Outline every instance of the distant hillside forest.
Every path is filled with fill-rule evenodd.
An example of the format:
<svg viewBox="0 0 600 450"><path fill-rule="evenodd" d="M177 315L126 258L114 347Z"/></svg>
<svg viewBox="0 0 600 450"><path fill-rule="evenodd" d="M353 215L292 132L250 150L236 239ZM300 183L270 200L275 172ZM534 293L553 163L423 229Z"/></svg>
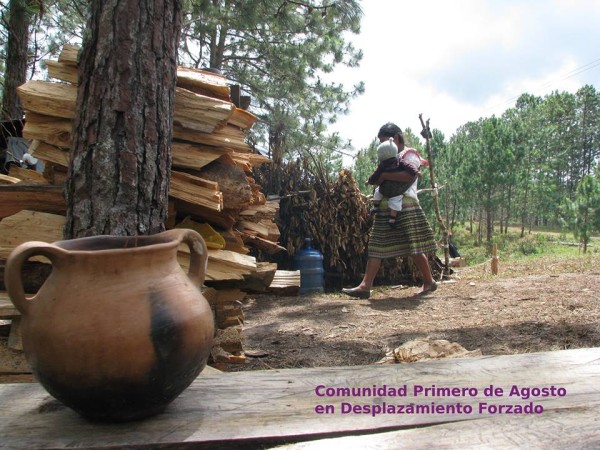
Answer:
<svg viewBox="0 0 600 450"><path fill-rule="evenodd" d="M508 224L521 226L523 234L537 226L568 227L581 237L600 230L600 172L598 165L600 154L600 94L593 86L585 85L574 94L555 92L543 98L524 93L501 117L484 118L464 124L448 139L435 128L435 116L431 117L432 138L430 142L433 153L435 179L439 188L439 203L442 214L451 229L458 224L464 224L481 233L480 239L490 241L493 233L506 232ZM355 160L353 172L361 190L367 194L372 192L372 187L366 185L366 180L374 168L376 159L376 142L361 152ZM427 157L424 140L411 130L406 130L408 145L417 148ZM434 219L431 193L422 192L419 197L424 208ZM430 188L429 173L425 168L419 189Z"/></svg>

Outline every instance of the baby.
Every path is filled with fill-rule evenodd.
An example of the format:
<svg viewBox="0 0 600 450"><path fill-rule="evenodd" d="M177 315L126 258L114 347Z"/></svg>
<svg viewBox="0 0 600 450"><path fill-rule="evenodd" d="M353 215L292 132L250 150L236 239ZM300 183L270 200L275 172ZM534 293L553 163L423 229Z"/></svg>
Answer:
<svg viewBox="0 0 600 450"><path fill-rule="evenodd" d="M418 169L413 164L398 158L398 149L392 137L389 140L381 143L377 148L377 152L379 164L374 172L369 178L367 183L373 185L377 182L382 172L393 171L407 171L413 175L418 173ZM402 198L404 193L409 189L413 182L401 182L386 180L374 189L373 199L374 211L378 211L380 202L383 198L387 197L390 210L388 221L390 228L396 228L398 212L402 210Z"/></svg>

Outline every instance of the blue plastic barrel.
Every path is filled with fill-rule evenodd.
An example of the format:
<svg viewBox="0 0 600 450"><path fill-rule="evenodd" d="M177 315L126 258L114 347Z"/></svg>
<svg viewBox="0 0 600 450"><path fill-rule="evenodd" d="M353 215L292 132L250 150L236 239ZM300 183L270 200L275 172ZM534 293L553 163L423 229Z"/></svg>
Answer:
<svg viewBox="0 0 600 450"><path fill-rule="evenodd" d="M300 294L319 292L323 292L324 280L323 257L321 253L312 247L312 243L310 238L305 238L305 242L303 248L297 251L294 257L294 270L300 270Z"/></svg>

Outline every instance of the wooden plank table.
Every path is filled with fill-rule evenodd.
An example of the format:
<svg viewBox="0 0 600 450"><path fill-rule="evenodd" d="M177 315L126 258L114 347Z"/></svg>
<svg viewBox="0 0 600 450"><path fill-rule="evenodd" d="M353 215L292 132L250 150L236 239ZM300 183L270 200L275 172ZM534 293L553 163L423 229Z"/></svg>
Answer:
<svg viewBox="0 0 600 450"><path fill-rule="evenodd" d="M441 360L408 364L257 371L230 373L204 373L160 415L146 420L121 424L101 424L89 422L51 398L39 384L0 384L0 448L13 449L105 448L150 449L195 448L206 449L233 448L254 449L286 444L288 449L337 448L570 448L600 448L600 347L518 355ZM365 396L343 396L345 388L359 388ZM536 407L537 414L516 414L517 407ZM385 385L389 391L368 395L367 389L381 389ZM500 413L497 405L511 405L512 412ZM389 388L396 388L400 395L406 386L406 396L392 396ZM318 413L324 408L334 408L327 414ZM367 406L377 410L377 415L367 411ZM519 389L518 395L510 395L511 389ZM494 396L488 392L491 384Z"/></svg>

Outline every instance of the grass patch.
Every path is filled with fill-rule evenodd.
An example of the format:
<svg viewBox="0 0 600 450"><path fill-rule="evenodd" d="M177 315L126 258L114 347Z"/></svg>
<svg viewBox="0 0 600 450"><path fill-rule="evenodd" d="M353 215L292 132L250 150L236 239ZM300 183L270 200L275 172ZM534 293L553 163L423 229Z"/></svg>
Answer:
<svg viewBox="0 0 600 450"><path fill-rule="evenodd" d="M493 236L492 244L497 244L498 256L505 261L529 261L541 258L551 258L558 259L584 257L583 248L579 246L573 235L558 231L538 231L521 237L519 231L509 229L509 233ZM466 260L468 266L478 265L490 260L492 253L492 246L485 243L479 245L476 241L476 237L464 230L460 230L454 233L452 240L460 253ZM593 256L600 256L600 237L593 237L587 249L587 254Z"/></svg>

